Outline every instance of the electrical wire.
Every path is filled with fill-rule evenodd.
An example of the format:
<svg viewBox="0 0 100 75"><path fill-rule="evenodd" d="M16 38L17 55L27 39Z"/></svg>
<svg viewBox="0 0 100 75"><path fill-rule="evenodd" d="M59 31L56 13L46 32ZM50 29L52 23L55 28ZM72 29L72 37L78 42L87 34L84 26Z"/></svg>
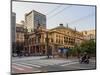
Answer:
<svg viewBox="0 0 100 75"><path fill-rule="evenodd" d="M75 23L80 21L84 19L86 19L95 15L94 14L93 12L92 14L90 14L86 16L80 18L71 22L68 23L70 24Z"/></svg>
<svg viewBox="0 0 100 75"><path fill-rule="evenodd" d="M56 16L64 11L64 10L69 8L73 6L68 6L66 7L52 15L53 16L48 17L48 19L50 19Z"/></svg>

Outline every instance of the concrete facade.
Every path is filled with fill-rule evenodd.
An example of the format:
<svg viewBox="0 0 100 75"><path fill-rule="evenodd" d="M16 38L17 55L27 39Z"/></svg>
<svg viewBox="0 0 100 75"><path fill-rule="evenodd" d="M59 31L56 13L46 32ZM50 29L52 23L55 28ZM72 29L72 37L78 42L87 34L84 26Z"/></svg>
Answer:
<svg viewBox="0 0 100 75"><path fill-rule="evenodd" d="M35 30L35 28L36 30L39 25L46 29L46 16L45 15L38 12L34 10L33 10L30 12L25 14L25 25L27 28L29 33L30 32L31 32Z"/></svg>

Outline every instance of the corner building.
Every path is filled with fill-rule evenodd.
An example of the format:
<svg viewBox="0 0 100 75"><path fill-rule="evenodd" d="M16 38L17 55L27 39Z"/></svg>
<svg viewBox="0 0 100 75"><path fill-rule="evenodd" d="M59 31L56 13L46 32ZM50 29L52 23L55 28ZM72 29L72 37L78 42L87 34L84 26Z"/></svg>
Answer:
<svg viewBox="0 0 100 75"><path fill-rule="evenodd" d="M61 48L69 48L69 49L74 47L75 44L79 44L84 40L83 38L83 34L73 29L66 27L63 26L63 24L60 24L58 27L48 30L44 28L43 28L40 26L37 30L37 32L34 32L28 33L27 37L28 36L27 40L25 41L24 50L26 51L31 55L46 55L47 53L47 34L48 36L48 47L49 51L53 54L58 55L58 49Z"/></svg>

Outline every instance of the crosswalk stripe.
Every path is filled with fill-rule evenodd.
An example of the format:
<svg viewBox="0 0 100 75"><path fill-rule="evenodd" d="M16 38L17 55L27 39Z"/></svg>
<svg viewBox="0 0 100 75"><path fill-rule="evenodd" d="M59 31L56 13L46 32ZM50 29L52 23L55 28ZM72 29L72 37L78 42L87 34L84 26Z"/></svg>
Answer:
<svg viewBox="0 0 100 75"><path fill-rule="evenodd" d="M67 63L59 66L66 66L78 63L79 62L71 62L69 63Z"/></svg>
<svg viewBox="0 0 100 75"><path fill-rule="evenodd" d="M20 64L31 66L37 67L41 67L41 66L33 64L27 63L22 63Z"/></svg>
<svg viewBox="0 0 100 75"><path fill-rule="evenodd" d="M44 66L48 66L50 64L40 63L37 65Z"/></svg>
<svg viewBox="0 0 100 75"><path fill-rule="evenodd" d="M59 64L61 63L52 63L48 62L42 63L43 62L38 62L38 65L43 66L55 65Z"/></svg>
<svg viewBox="0 0 100 75"><path fill-rule="evenodd" d="M31 71L34 72L43 72L41 70L37 70L35 71Z"/></svg>
<svg viewBox="0 0 100 75"><path fill-rule="evenodd" d="M16 63L12 63L15 65L20 66L27 68L32 68L32 67L20 64Z"/></svg>
<svg viewBox="0 0 100 75"><path fill-rule="evenodd" d="M24 69L16 66L13 66L11 67L19 70L24 70Z"/></svg>
<svg viewBox="0 0 100 75"><path fill-rule="evenodd" d="M49 65L49 63L45 63L37 62L33 64L31 63L33 62L29 63L30 64L40 66L45 66Z"/></svg>

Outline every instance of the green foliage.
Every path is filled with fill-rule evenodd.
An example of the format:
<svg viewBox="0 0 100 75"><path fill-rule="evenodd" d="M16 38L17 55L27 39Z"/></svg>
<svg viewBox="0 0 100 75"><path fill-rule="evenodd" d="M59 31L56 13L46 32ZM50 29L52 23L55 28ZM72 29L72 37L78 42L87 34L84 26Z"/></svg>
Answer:
<svg viewBox="0 0 100 75"><path fill-rule="evenodd" d="M75 56L79 56L80 53L88 52L86 53L90 54L95 55L96 51L96 42L93 40L89 40L82 42L79 46L77 43L74 48L72 48L69 52L69 54Z"/></svg>
<svg viewBox="0 0 100 75"><path fill-rule="evenodd" d="M78 57L81 51L79 50L81 50L79 45L76 44L74 48L71 49L69 53L70 53L70 55L74 56L78 55Z"/></svg>
<svg viewBox="0 0 100 75"><path fill-rule="evenodd" d="M81 47L81 51L84 52L86 52L90 54L95 54L96 50L96 42L93 40L89 40L84 42L79 46Z"/></svg>

